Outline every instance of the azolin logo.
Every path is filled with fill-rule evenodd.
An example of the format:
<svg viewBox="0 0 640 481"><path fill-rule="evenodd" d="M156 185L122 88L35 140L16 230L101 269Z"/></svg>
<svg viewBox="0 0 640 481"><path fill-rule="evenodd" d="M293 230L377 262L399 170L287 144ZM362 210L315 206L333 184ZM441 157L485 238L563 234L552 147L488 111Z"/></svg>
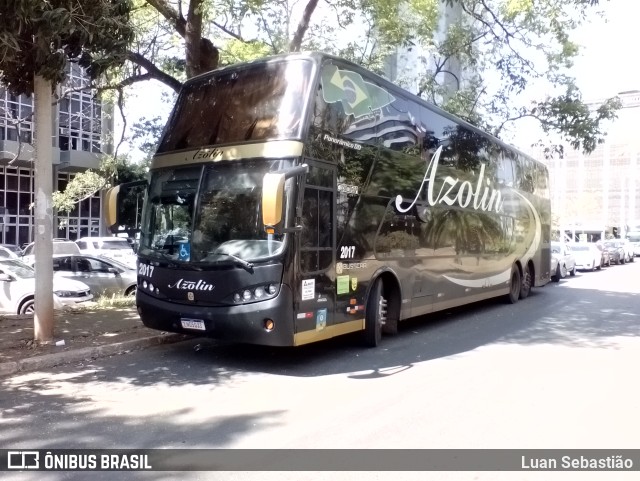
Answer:
<svg viewBox="0 0 640 481"><path fill-rule="evenodd" d="M502 194L496 189L492 188L490 179L484 177L486 164L482 163L475 187L470 182L447 176L443 180L443 185L435 196L435 183L442 147L441 145L433 155L428 165L421 185L411 205L404 209L400 206L405 202L401 195L397 195L395 201L396 209L402 213L407 213L416 203L427 183L427 202L432 207L438 204L445 204L449 206L456 204L463 208L471 206L476 210L501 212L503 207Z"/></svg>
<svg viewBox="0 0 640 481"><path fill-rule="evenodd" d="M214 285L213 285L201 280L195 281L180 279L176 283L172 285L168 285L169 288L193 291L211 291L214 289Z"/></svg>

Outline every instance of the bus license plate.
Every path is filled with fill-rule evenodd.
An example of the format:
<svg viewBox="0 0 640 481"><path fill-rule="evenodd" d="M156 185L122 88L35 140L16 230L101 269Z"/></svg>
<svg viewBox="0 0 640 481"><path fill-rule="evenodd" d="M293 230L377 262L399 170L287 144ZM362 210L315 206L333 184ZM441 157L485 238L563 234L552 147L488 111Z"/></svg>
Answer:
<svg viewBox="0 0 640 481"><path fill-rule="evenodd" d="M183 328L188 329L200 330L204 331L205 329L205 325L203 320L181 318L181 324Z"/></svg>

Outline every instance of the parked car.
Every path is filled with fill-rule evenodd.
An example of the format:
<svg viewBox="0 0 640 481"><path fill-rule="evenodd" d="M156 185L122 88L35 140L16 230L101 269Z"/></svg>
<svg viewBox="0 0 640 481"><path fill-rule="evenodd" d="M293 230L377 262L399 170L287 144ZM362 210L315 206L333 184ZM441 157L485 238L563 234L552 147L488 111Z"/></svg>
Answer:
<svg viewBox="0 0 640 481"><path fill-rule="evenodd" d="M72 241L64 239L53 239L53 255L68 254L81 254L80 250L76 244ZM21 259L26 265L32 266L35 262L35 254L34 256L35 243L33 242L25 247Z"/></svg>
<svg viewBox="0 0 640 481"><path fill-rule="evenodd" d="M0 310L18 314L31 314L34 310L34 300L36 280L34 270L19 260L13 259L0 259ZM92 300L93 296L88 286L84 283L74 280L61 278L56 279L54 275L53 284L53 297L54 309L59 309L65 306L81 304Z"/></svg>
<svg viewBox="0 0 640 481"><path fill-rule="evenodd" d="M565 277L569 272L571 276L575 276L576 272L576 261L569 245L561 242L553 241L551 244L552 264L551 266L552 280L556 282ZM555 257L555 263L553 260Z"/></svg>
<svg viewBox="0 0 640 481"><path fill-rule="evenodd" d="M579 270L600 270L604 264L603 256L602 253L594 243L578 243L571 246L572 251L574 255L576 263L576 268Z"/></svg>
<svg viewBox="0 0 640 481"><path fill-rule="evenodd" d="M77 240L76 243L83 254L105 257L119 261L135 269L137 257L130 243L126 238L116 237L86 237Z"/></svg>
<svg viewBox="0 0 640 481"><path fill-rule="evenodd" d="M54 278L66 278L80 281L88 285L96 296L127 295L125 296L135 295L137 283L137 270L116 260L107 258L80 254L81 255L54 255L53 262Z"/></svg>
<svg viewBox="0 0 640 481"><path fill-rule="evenodd" d="M608 240L603 243L603 247L609 252L610 261L616 264L623 264L626 262L624 248L619 240Z"/></svg>
<svg viewBox="0 0 640 481"><path fill-rule="evenodd" d="M19 256L13 251L1 245L0 246L0 258L3 259L19 259Z"/></svg>
<svg viewBox="0 0 640 481"><path fill-rule="evenodd" d="M640 256L640 231L631 231L627 233L627 237L633 246L634 248L634 256Z"/></svg>
<svg viewBox="0 0 640 481"><path fill-rule="evenodd" d="M629 239L625 238L626 239L619 239L620 244L621 243L624 250L625 256L625 261L628 262L634 262L635 256L635 251L634 253L635 248L633 244Z"/></svg>
<svg viewBox="0 0 640 481"><path fill-rule="evenodd" d="M17 245L11 244L0 244L0 247L2 247L14 253L17 257L21 257L22 255L23 250Z"/></svg>
<svg viewBox="0 0 640 481"><path fill-rule="evenodd" d="M599 242L595 243L596 248L597 247L601 254L602 261L601 265L603 266L607 266L607 267L611 266L611 260L609 252L607 249L605 249L601 242Z"/></svg>

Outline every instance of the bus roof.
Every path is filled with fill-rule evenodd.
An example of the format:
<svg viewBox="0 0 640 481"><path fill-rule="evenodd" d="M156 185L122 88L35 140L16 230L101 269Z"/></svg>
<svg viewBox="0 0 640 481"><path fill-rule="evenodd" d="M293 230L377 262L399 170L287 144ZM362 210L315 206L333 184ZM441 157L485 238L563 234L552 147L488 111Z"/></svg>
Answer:
<svg viewBox="0 0 640 481"><path fill-rule="evenodd" d="M317 51L307 51L275 55L244 62L228 65L196 76L188 80L183 84L183 88L192 84L196 84L212 76L222 72L246 68L265 63L285 61L291 59L307 58L320 65L326 59L338 61L369 76L389 89L410 97L410 99L422 105L433 112L446 118L472 131L477 134L485 137L502 147L539 164L546 169L546 164L525 153L513 145L509 144L463 119L433 104L411 92L406 90L374 72L353 62L337 56Z"/></svg>

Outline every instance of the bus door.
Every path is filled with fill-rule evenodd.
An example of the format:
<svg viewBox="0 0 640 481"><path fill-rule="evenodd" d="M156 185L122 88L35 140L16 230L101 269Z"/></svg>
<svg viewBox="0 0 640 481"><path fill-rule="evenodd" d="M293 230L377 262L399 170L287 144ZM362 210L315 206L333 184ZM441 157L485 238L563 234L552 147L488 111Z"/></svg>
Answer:
<svg viewBox="0 0 640 481"><path fill-rule="evenodd" d="M306 159L304 161L309 167L304 187L301 216L302 231L297 237L298 241L300 284L296 316L296 335L305 342L326 337L335 321L335 292L333 276L335 235L335 203L336 169L335 165L323 162Z"/></svg>

